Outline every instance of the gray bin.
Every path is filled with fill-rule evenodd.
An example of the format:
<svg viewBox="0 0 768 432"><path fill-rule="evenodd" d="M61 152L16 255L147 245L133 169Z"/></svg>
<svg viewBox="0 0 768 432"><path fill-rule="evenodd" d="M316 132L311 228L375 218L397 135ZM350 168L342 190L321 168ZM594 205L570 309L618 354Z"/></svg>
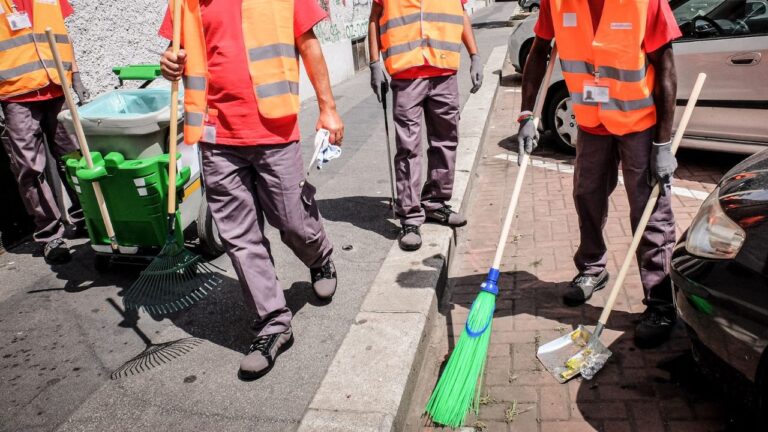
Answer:
<svg viewBox="0 0 768 432"><path fill-rule="evenodd" d="M116 90L102 94L89 103L78 108L84 133L90 150L106 154L110 152L119 152L127 159L138 159L160 155L166 153L170 120L170 89L153 88L152 89ZM69 133L75 134L71 114L67 109L58 116ZM179 134L181 135L183 121L179 121Z"/></svg>

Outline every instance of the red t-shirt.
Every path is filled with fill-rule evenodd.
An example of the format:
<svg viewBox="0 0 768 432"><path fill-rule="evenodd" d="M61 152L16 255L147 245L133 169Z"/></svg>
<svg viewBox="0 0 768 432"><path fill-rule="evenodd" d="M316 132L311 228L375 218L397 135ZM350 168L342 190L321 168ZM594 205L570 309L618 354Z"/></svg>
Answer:
<svg viewBox="0 0 768 432"><path fill-rule="evenodd" d="M260 116L249 70L242 28L242 0L216 0L201 3L202 24L207 48L209 83L207 103L210 108L218 112L217 117L209 119L216 124L216 143L231 145L257 145L290 143L300 139L297 115L278 119L266 119ZM302 35L327 16L316 0L295 0L294 29L297 38ZM170 40L172 36L171 15L167 12L159 32L160 36Z"/></svg>
<svg viewBox="0 0 768 432"><path fill-rule="evenodd" d="M6 102L31 102L48 100L63 96L63 91L60 85L51 83L47 86L39 90L13 97L3 100ZM34 0L15 0L14 2L19 12L27 12L30 18L30 21L34 20L33 7ZM68 17L74 12L68 0L59 0L60 7L64 18Z"/></svg>
<svg viewBox="0 0 768 432"><path fill-rule="evenodd" d="M449 76L455 74L457 71L450 69L446 69L435 67L429 64L428 60L425 58L425 64L420 66L416 66L397 73L392 76L392 79L414 79L435 77L442 76ZM383 0L373 0L377 3L381 5ZM468 0L461 0L462 6L466 4Z"/></svg>
<svg viewBox="0 0 768 432"><path fill-rule="evenodd" d="M681 32L667 0L650 0L648 6L646 29L642 45L646 53L653 52L675 39L682 36ZM539 17L534 28L535 34L542 39L549 40L553 39L555 34L549 0L541 0ZM599 25L605 0L588 0L594 29ZM599 135L609 135L610 133L602 124L593 128L578 126L586 132Z"/></svg>

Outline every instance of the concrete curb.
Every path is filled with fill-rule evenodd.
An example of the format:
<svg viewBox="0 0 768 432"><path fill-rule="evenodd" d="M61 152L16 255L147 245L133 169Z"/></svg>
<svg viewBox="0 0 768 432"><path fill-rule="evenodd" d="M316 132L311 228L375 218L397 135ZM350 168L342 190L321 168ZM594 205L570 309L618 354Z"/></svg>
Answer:
<svg viewBox="0 0 768 432"><path fill-rule="evenodd" d="M370 289L357 316L336 355L298 428L300 432L328 431L383 432L402 430L415 384L423 362L424 346L429 339L430 323L437 315L437 296L445 284L449 259L454 239L454 231L442 226L424 225L421 230L425 243L418 252L404 252L394 243ZM470 186L472 172L495 94L499 84L497 73L502 67L507 47L501 46L493 50L484 69L484 85L478 93L470 97L462 111L453 201L449 204L460 211Z"/></svg>

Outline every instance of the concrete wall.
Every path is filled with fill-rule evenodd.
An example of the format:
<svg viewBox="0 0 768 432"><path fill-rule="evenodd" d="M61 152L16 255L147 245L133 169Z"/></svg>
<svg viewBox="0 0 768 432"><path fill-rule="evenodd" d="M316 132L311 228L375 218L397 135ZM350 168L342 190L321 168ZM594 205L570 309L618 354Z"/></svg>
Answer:
<svg viewBox="0 0 768 432"><path fill-rule="evenodd" d="M133 0L129 2L89 0L69 0L76 12L67 22L75 45L76 55L86 85L95 96L117 86L117 80L111 72L113 66L142 63L156 63L161 53L167 46L168 42L156 35L168 4L161 0ZM372 0L316 0L329 13L329 19L315 26L315 32L321 42L333 85L343 81L355 74L352 43L367 36L367 23ZM314 92L302 68L300 95L302 100L312 97ZM465 7L471 13L493 2L493 0L470 0Z"/></svg>
<svg viewBox="0 0 768 432"><path fill-rule="evenodd" d="M152 0L134 0L130 2L89 0L69 0L76 12L67 21L74 44L78 63L82 73L84 82L94 95L113 88L117 85L117 80L111 72L113 66L137 63L157 63L161 52L167 47L168 42L156 35L167 6L164 1Z"/></svg>

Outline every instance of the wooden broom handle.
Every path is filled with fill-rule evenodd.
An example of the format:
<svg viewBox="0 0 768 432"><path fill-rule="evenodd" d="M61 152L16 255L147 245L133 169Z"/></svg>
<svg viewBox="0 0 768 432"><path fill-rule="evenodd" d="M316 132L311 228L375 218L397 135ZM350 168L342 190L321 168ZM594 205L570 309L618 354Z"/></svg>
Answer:
<svg viewBox="0 0 768 432"><path fill-rule="evenodd" d="M171 90L169 144L169 172L168 183L169 187L168 198L168 212L170 217L175 216L176 208L177 144L178 138L178 109L179 81L172 81ZM173 27L172 50L173 54L178 54L180 49L182 0L173 0Z"/></svg>
<svg viewBox="0 0 768 432"><path fill-rule="evenodd" d="M78 110L71 94L71 87L67 78L52 28L48 27L45 31L60 80L67 106L71 114L76 135L81 152L89 169L93 169L93 162L81 123ZM92 184L102 218L104 224L113 250L118 250L114 229L107 208L99 182L93 182Z"/></svg>
<svg viewBox="0 0 768 432"><path fill-rule="evenodd" d="M498 270L500 267L506 245L507 240L515 214L529 162L530 156L527 152L524 152L522 162L518 172L511 199L509 204L492 267ZM557 61L557 47L555 44L551 50L549 63L540 88L537 97L534 108L534 126L538 129L546 95L554 68Z"/></svg>
<svg viewBox="0 0 768 432"><path fill-rule="evenodd" d="M660 185L657 183L653 188L641 218L638 224L628 251L618 275L614 283L605 307L602 312L599 319L598 325L601 330L607 322L628 272L643 234L656 205L660 190ZM706 73L699 73L672 142L672 153L675 154L683 138L684 134L706 78Z"/></svg>

